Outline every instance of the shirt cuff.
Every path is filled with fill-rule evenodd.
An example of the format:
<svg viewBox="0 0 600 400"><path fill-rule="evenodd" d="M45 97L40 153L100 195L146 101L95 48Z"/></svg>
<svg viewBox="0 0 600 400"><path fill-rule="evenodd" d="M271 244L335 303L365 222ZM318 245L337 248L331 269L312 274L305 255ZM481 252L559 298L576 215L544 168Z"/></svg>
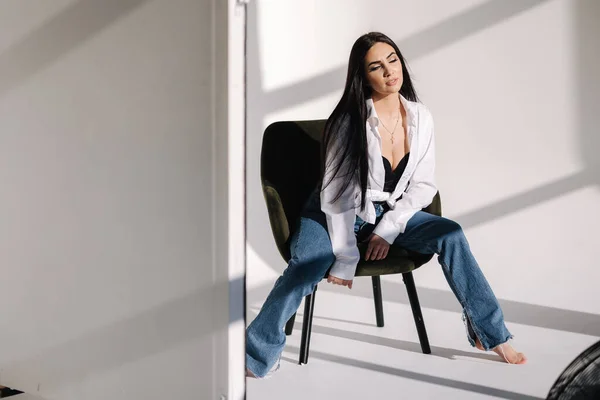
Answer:
<svg viewBox="0 0 600 400"><path fill-rule="evenodd" d="M384 218L382 218L375 228L373 233L379 236L385 240L391 245L393 244L397 237L405 228L405 226L402 226L401 229L392 222L388 221Z"/></svg>
<svg viewBox="0 0 600 400"><path fill-rule="evenodd" d="M356 263L349 264L341 262L336 260L330 270L329 274L337 278L344 280L353 280L355 273L357 265Z"/></svg>

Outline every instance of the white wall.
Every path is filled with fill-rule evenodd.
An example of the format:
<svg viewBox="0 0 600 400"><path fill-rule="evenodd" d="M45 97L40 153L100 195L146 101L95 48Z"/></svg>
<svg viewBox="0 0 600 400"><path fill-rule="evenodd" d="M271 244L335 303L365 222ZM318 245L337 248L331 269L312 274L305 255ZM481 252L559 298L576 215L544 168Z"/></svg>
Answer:
<svg viewBox="0 0 600 400"><path fill-rule="evenodd" d="M248 118L247 173L248 195L248 306L258 307L285 266L274 245L260 186L259 167L262 130L272 121L327 118L341 95L349 52L356 37L371 30L382 31L395 40L407 58L418 93L435 117L437 144L437 177L445 215L462 223L473 250L504 309L508 323L600 336L600 305L597 288L600 275L597 253L600 221L600 173L597 105L600 101L600 86L597 72L600 68L599 26L600 3L594 0L456 0L452 1L332 0L325 1L257 0L249 11ZM414 273L423 307L444 310L460 309L435 260ZM401 300L401 277L384 277L384 300ZM320 290L336 291L331 285L322 284ZM370 292L354 293L349 295L370 296Z"/></svg>
<svg viewBox="0 0 600 400"><path fill-rule="evenodd" d="M0 223L0 383L51 399L215 399L231 390L228 366L229 286L228 227L216 230L215 210L227 221L229 205L243 212L243 202L229 199L232 185L227 186L229 150L228 123L232 116L227 107L232 92L227 68L228 30L231 2L185 0L11 0L3 3L0 19ZM230 377L243 383L243 367L238 365L239 375ZM226 162L216 171L217 158ZM236 141L244 137L238 130Z"/></svg>

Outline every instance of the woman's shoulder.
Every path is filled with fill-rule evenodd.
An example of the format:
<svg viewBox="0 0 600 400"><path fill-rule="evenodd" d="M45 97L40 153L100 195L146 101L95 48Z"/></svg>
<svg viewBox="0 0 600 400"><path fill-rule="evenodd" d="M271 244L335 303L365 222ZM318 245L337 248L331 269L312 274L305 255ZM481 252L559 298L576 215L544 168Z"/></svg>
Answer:
<svg viewBox="0 0 600 400"><path fill-rule="evenodd" d="M429 108L425 104L418 101L408 101L407 99L407 104L410 109L410 116L414 122L413 123L417 126L419 131L426 129L433 124L433 119L432 114Z"/></svg>
<svg viewBox="0 0 600 400"><path fill-rule="evenodd" d="M428 106L427 107L424 103L418 102L413 102L414 106L418 113L420 118L432 119L432 114Z"/></svg>
<svg viewBox="0 0 600 400"><path fill-rule="evenodd" d="M420 118L430 119L432 118L432 114L430 110L423 102L417 101L409 100L404 97L402 98L406 103L408 107L417 118L422 119Z"/></svg>
<svg viewBox="0 0 600 400"><path fill-rule="evenodd" d="M413 108L416 112L416 116L415 120L417 128L417 132L421 135L428 135L433 134L433 119L432 114L429 108L424 104L420 102L413 102Z"/></svg>

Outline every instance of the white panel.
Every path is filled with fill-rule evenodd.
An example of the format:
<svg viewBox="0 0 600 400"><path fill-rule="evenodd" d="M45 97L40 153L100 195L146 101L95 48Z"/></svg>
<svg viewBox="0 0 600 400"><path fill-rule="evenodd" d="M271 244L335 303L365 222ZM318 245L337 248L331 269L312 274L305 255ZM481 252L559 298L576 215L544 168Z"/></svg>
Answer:
<svg viewBox="0 0 600 400"><path fill-rule="evenodd" d="M3 189L0 198L0 260L3 284L0 293L0 383L49 399L212 399L228 392L227 341L219 339L229 326L229 264L215 264L215 245L221 239L229 252L228 229L215 236L215 209L228 214L228 192L214 192L216 159L228 160L230 150L226 146L215 153L214 126L223 125L227 135L228 72L216 55L228 52L228 35L216 38L214 26L228 26L228 14L215 13L213 0L92 0L47 2L12 0L3 3L0 24L0 177ZM220 114L216 114L215 90L225 90ZM243 214L243 197L239 198L235 209ZM243 182L237 179L234 194L239 195ZM243 277L243 256L235 273ZM239 125L235 140L244 140ZM226 86L216 87L216 80L224 79ZM214 368L219 362L226 370Z"/></svg>

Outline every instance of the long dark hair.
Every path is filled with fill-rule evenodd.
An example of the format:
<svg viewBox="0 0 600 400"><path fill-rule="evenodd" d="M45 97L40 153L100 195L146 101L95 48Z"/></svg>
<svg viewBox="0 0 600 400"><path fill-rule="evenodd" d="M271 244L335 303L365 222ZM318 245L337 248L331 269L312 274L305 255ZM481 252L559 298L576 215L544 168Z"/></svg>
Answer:
<svg viewBox="0 0 600 400"><path fill-rule="evenodd" d="M396 44L387 36L378 32L370 32L358 38L355 42L350 53L347 76L344 92L341 99L328 119L325 126L322 149L321 182L321 190L331 183L332 179L336 177L343 177L343 183L333 199L333 203L340 198L349 185L358 182L361 190L361 209L365 208L369 169L366 130L367 111L366 100L372 96L372 89L367 85L364 61L367 53L374 44L381 42L392 46L402 65L403 83L399 92L409 101L419 101L412 83L405 60ZM333 168L332 173L327 182L324 182L324 174L326 167ZM326 155L332 151L332 156L327 162Z"/></svg>

